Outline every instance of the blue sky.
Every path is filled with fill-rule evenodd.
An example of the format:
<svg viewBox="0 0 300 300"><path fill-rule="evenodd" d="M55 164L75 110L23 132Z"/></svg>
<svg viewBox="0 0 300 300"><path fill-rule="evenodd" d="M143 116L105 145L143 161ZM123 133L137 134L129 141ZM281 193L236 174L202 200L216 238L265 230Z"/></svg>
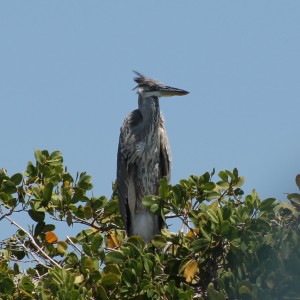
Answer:
<svg viewBox="0 0 300 300"><path fill-rule="evenodd" d="M254 187L263 198L270 197L285 199L284 192L296 192L295 177L300 171L300 140L299 136L300 112L300 1L162 1L134 1L0 1L0 97L1 117L0 168L6 168L10 175L25 170L28 160L33 160L34 149L61 150L69 172L86 171L93 176L94 195L111 195L111 185L116 175L116 158L119 129L126 115L137 106L137 96L132 89L135 85L132 79L134 69L169 85L188 90L189 96L161 99L161 109L164 114L173 156L172 184L192 174L199 175L214 168L218 171L237 167L246 178L244 189L249 193Z"/></svg>

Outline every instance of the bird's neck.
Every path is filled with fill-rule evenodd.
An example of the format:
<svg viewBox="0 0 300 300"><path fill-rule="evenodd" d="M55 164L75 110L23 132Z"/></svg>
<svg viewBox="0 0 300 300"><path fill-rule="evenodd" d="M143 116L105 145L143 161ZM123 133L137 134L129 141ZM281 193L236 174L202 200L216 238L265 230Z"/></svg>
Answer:
<svg viewBox="0 0 300 300"><path fill-rule="evenodd" d="M158 127L160 116L159 99L155 96L150 96L143 98L142 95L139 95L139 109L142 115L143 119L143 123L145 127L154 127L154 128Z"/></svg>

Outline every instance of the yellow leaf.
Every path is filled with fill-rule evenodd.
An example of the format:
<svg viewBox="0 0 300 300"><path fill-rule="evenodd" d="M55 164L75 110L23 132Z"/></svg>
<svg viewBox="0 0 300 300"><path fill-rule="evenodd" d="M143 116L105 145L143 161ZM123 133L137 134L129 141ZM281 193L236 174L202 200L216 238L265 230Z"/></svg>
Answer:
<svg viewBox="0 0 300 300"><path fill-rule="evenodd" d="M187 231L186 237L194 237L195 235L199 235L199 228L197 227L193 229L188 232Z"/></svg>
<svg viewBox="0 0 300 300"><path fill-rule="evenodd" d="M199 227L195 227L193 230L196 235L199 235L200 232Z"/></svg>
<svg viewBox="0 0 300 300"><path fill-rule="evenodd" d="M50 231L46 233L45 238L47 243L53 244L57 242L58 240L57 236L51 231Z"/></svg>
<svg viewBox="0 0 300 300"><path fill-rule="evenodd" d="M80 284L82 281L83 283L84 277L81 273L81 275L75 277L75 284Z"/></svg>
<svg viewBox="0 0 300 300"><path fill-rule="evenodd" d="M193 259L186 264L184 271L184 274L183 274L185 278L187 283L191 283L193 279L198 271L198 266L197 262Z"/></svg>
<svg viewBox="0 0 300 300"><path fill-rule="evenodd" d="M120 245L117 239L115 234L109 233L108 232L107 239L107 247L110 248L115 248L120 246Z"/></svg>
<svg viewBox="0 0 300 300"><path fill-rule="evenodd" d="M187 232L186 237L194 237L194 231L193 230L189 230L191 231Z"/></svg>
<svg viewBox="0 0 300 300"><path fill-rule="evenodd" d="M213 210L214 211L216 211L218 207L218 201L215 201L209 205L209 208Z"/></svg>
<svg viewBox="0 0 300 300"><path fill-rule="evenodd" d="M63 241L59 241L57 247L58 252L63 253L61 254L65 254L67 251L68 245L67 243Z"/></svg>

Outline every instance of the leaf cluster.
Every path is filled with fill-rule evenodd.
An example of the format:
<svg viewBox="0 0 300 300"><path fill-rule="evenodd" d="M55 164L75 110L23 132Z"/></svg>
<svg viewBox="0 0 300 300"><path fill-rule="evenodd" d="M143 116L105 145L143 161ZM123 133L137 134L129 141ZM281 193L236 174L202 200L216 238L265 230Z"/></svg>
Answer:
<svg viewBox="0 0 300 300"><path fill-rule="evenodd" d="M160 182L159 194L145 197L142 202L155 214L161 215L166 224L179 219L183 228L174 234L166 228L147 245L140 237L126 237L119 213L116 186L114 185L110 201L104 196L95 197L92 193L91 177L84 172L73 177L64 167L61 153L36 150L35 163L29 162L23 176L20 172L9 177L6 170L0 170L0 222L9 221L16 229L16 233L0 242L0 298L11 299L273 299L298 299L300 292L300 221L300 195L296 193L288 195L289 202L279 202L273 198L261 200L255 190L245 196L241 188L245 178L240 176L237 169L220 171L215 181L215 172L191 177L171 186L164 177ZM59 228L64 225L75 229L75 235L59 239ZM29 230L17 223L15 218L18 214L28 218ZM76 230L77 223L85 228ZM21 263L26 268L21 270Z"/></svg>

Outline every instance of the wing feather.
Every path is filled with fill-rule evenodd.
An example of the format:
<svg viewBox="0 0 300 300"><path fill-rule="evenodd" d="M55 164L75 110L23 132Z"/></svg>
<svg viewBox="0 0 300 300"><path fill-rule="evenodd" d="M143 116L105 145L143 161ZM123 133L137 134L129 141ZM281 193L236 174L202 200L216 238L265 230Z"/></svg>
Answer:
<svg viewBox="0 0 300 300"><path fill-rule="evenodd" d="M164 127L164 120L162 116L161 115L159 127L160 141L160 172L162 177L166 176L167 180L170 181L171 175L171 152L169 143L165 128ZM164 224L163 220L161 216L159 216L159 229L161 230Z"/></svg>
<svg viewBox="0 0 300 300"><path fill-rule="evenodd" d="M162 117L160 119L160 125L159 129L160 135L160 164L162 178L164 176L168 177L167 178L169 182L171 178L171 160L172 160L171 156L171 152L169 143L165 128L164 127L164 121Z"/></svg>
<svg viewBox="0 0 300 300"><path fill-rule="evenodd" d="M117 180L118 192L119 206L123 223L128 234L132 232L131 215L134 211L136 200L135 185L133 180L135 171L135 165L130 163L132 156L135 155L134 150L132 147L134 144L133 142L135 138L135 129L142 120L142 117L139 110L133 110L126 118L120 130L120 135L118 148L117 163Z"/></svg>
<svg viewBox="0 0 300 300"><path fill-rule="evenodd" d="M121 214L121 217L125 227L126 231L128 231L128 226L130 226L130 214L128 210L128 183L127 166L127 162L122 152L122 148L121 146L122 142L121 135L120 136L117 159L117 180L118 192L119 206Z"/></svg>

